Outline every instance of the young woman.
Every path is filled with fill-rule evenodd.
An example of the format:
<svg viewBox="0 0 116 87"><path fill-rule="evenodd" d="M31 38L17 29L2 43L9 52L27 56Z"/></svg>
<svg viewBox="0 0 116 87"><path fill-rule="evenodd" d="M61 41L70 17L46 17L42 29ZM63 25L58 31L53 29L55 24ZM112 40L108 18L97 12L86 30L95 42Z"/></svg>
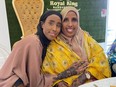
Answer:
<svg viewBox="0 0 116 87"><path fill-rule="evenodd" d="M60 13L55 11L47 11L41 16L37 29L38 30L36 34L37 35L31 35L24 38L17 42L14 46L11 53L0 71L0 87L50 87L52 84L54 80L53 78L56 77L53 75L43 74L41 71L42 61L43 61L46 54L46 50L48 45L49 45L50 41L54 39L59 33L61 29L61 23L62 17Z"/></svg>

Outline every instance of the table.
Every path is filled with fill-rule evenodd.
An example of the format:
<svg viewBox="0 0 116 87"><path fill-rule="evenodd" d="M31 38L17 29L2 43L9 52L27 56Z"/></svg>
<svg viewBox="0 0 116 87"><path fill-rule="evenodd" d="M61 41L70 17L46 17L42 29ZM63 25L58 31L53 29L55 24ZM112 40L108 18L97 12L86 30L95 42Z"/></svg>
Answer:
<svg viewBox="0 0 116 87"><path fill-rule="evenodd" d="M78 87L116 87L116 77L110 77L112 78L107 78L105 79L99 80L92 82L81 85Z"/></svg>

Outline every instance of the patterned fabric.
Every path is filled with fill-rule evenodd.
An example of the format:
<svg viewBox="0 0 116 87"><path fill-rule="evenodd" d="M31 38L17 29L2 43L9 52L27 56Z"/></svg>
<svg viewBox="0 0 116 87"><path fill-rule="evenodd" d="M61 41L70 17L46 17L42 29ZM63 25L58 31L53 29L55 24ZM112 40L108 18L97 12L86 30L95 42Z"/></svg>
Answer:
<svg viewBox="0 0 116 87"><path fill-rule="evenodd" d="M45 59L43 63L43 68L42 66L43 72L43 73L58 74L67 69L75 62L81 60L81 59L70 47L70 46L65 43L58 37L56 40L51 42L47 50L47 53ZM107 60L102 48L101 47L92 37L85 32L84 33L84 40L85 40L84 44L85 50L87 54L87 56L89 63L87 70L88 71L97 79L102 79L108 77L112 76L111 75L111 73L109 65L108 60ZM68 83L69 85L69 87L72 83L74 79L78 78L79 75L76 75L65 79L61 79L64 81ZM58 80L56 83L53 84L55 84L59 82Z"/></svg>
<svg viewBox="0 0 116 87"><path fill-rule="evenodd" d="M116 74L113 70L112 67L115 63L116 65L116 38L113 43L109 49L107 53L108 57L108 58L112 72L112 76L116 76Z"/></svg>

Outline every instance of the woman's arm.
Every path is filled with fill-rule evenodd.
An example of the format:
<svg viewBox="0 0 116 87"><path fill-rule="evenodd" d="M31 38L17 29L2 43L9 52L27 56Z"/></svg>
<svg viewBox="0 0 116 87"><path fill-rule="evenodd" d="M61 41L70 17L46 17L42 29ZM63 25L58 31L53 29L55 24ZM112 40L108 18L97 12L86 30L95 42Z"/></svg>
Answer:
<svg viewBox="0 0 116 87"><path fill-rule="evenodd" d="M87 80L92 81L96 79L95 77L90 74L90 73L85 71L85 72L82 73L78 78L74 80L71 87L78 87L80 85L84 84Z"/></svg>
<svg viewBox="0 0 116 87"><path fill-rule="evenodd" d="M73 62L72 66L63 72L60 73L60 75L59 73L55 79L58 80L60 80L74 75L77 75L85 71L86 67L87 69L88 62L84 61L79 61L74 63Z"/></svg>

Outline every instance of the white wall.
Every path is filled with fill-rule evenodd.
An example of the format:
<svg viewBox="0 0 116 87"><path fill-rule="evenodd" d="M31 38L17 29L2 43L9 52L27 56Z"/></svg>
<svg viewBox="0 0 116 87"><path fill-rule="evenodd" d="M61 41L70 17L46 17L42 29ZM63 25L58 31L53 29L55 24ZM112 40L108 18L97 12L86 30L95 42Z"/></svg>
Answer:
<svg viewBox="0 0 116 87"><path fill-rule="evenodd" d="M9 35L8 25L6 13L5 0L0 0L0 68L11 51L11 49Z"/></svg>
<svg viewBox="0 0 116 87"><path fill-rule="evenodd" d="M106 52L106 43L104 42L102 43L98 43L101 45L105 52Z"/></svg>
<svg viewBox="0 0 116 87"><path fill-rule="evenodd" d="M115 7L116 9L116 3L115 5L116 1L116 0L108 0L108 4L107 7L108 5L107 14L108 12L107 20L106 33L106 43L107 47L106 45L106 50L108 50L108 49L116 38L116 21L115 23L116 19L116 12Z"/></svg>

